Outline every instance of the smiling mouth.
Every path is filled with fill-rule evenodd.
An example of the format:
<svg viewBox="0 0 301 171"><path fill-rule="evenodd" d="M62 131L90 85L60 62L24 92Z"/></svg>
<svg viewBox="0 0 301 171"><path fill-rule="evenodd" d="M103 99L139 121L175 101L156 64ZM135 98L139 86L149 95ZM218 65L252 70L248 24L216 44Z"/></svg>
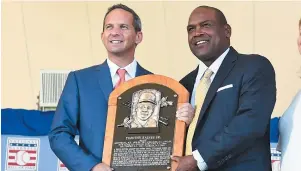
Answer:
<svg viewBox="0 0 301 171"><path fill-rule="evenodd" d="M203 45L209 42L208 40L201 40L194 43L195 46Z"/></svg>
<svg viewBox="0 0 301 171"><path fill-rule="evenodd" d="M141 112L141 116L146 117L147 117L149 113L147 112Z"/></svg>
<svg viewBox="0 0 301 171"><path fill-rule="evenodd" d="M114 40L110 41L110 43L115 44L119 44L123 42L124 41L117 40Z"/></svg>

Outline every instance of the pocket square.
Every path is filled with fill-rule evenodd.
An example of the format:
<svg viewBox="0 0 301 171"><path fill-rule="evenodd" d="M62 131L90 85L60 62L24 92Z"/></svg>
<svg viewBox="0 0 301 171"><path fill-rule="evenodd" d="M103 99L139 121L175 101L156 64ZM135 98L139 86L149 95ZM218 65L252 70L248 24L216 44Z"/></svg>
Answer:
<svg viewBox="0 0 301 171"><path fill-rule="evenodd" d="M218 92L226 89L234 87L233 86L233 84L230 84L219 88L217 91Z"/></svg>

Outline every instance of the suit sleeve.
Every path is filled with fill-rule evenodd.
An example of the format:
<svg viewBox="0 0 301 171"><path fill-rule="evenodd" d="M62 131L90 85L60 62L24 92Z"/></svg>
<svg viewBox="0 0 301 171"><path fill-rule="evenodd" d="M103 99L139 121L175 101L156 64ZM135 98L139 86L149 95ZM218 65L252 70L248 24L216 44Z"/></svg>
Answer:
<svg viewBox="0 0 301 171"><path fill-rule="evenodd" d="M211 139L203 140L196 147L204 159L209 169L215 169L222 165L229 159L248 149L259 138L263 138L268 132L270 119L276 100L276 86L274 69L268 60L264 58L260 58L252 65L250 64L247 71L244 76L241 86L239 101L239 105L236 114L230 122Z"/></svg>
<svg viewBox="0 0 301 171"><path fill-rule="evenodd" d="M65 165L69 170L76 171L87 171L92 169L99 161L94 157L90 154L84 152L82 148L78 146L74 139L77 131L77 126L79 119L79 96L77 83L75 74L72 71L68 76L67 80L58 105L53 121L49 135L49 140L51 148L56 155Z"/></svg>

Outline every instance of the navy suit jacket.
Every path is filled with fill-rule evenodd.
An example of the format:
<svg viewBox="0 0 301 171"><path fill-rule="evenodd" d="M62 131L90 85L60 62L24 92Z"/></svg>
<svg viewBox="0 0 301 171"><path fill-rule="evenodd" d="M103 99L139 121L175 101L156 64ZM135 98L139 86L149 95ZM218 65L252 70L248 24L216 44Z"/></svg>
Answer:
<svg viewBox="0 0 301 171"><path fill-rule="evenodd" d="M65 165L69 170L76 171L90 171L94 166L102 161L102 157L107 115L108 101L109 96L113 89L112 81L109 68L106 60L103 64L72 72L68 76L64 89L60 98L49 135L49 140L51 148L57 156ZM143 68L138 63L136 71L136 76L146 75L151 73ZM79 147L74 140L78 130L80 138Z"/></svg>
<svg viewBox="0 0 301 171"><path fill-rule="evenodd" d="M248 55L240 54L230 46L230 50L222 63L209 89L200 113L198 124L193 139L192 146L193 150L198 150L206 163L209 170L224 171L271 171L271 162L269 132L269 123L276 99L276 87L274 70L270 62L264 57L257 55ZM198 72L198 68L183 78L180 82L192 94L196 77ZM227 88L217 92L220 87L231 85L234 87L229 86Z"/></svg>

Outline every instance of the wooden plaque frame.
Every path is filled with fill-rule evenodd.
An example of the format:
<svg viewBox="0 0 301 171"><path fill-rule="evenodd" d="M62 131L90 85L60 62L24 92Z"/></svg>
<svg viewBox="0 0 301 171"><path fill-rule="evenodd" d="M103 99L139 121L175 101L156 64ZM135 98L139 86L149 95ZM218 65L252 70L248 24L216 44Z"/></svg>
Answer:
<svg viewBox="0 0 301 171"><path fill-rule="evenodd" d="M116 115L117 109L117 101L119 96L127 90L138 85L150 83L158 84L167 87L172 90L178 94L178 100L177 107L181 106L183 103L187 103L189 100L189 94L187 90L177 81L171 78L165 76L157 75L146 75L144 76L137 77L128 81L124 83L113 91L110 95L108 105L108 110L105 139L104 146L102 162L110 166L112 158L112 149L114 136L115 122ZM182 121L176 120L174 129L174 133L173 148L172 155L177 156L183 156L184 152L184 146L186 130L186 124ZM177 167L177 163L171 160L171 171L175 171Z"/></svg>

